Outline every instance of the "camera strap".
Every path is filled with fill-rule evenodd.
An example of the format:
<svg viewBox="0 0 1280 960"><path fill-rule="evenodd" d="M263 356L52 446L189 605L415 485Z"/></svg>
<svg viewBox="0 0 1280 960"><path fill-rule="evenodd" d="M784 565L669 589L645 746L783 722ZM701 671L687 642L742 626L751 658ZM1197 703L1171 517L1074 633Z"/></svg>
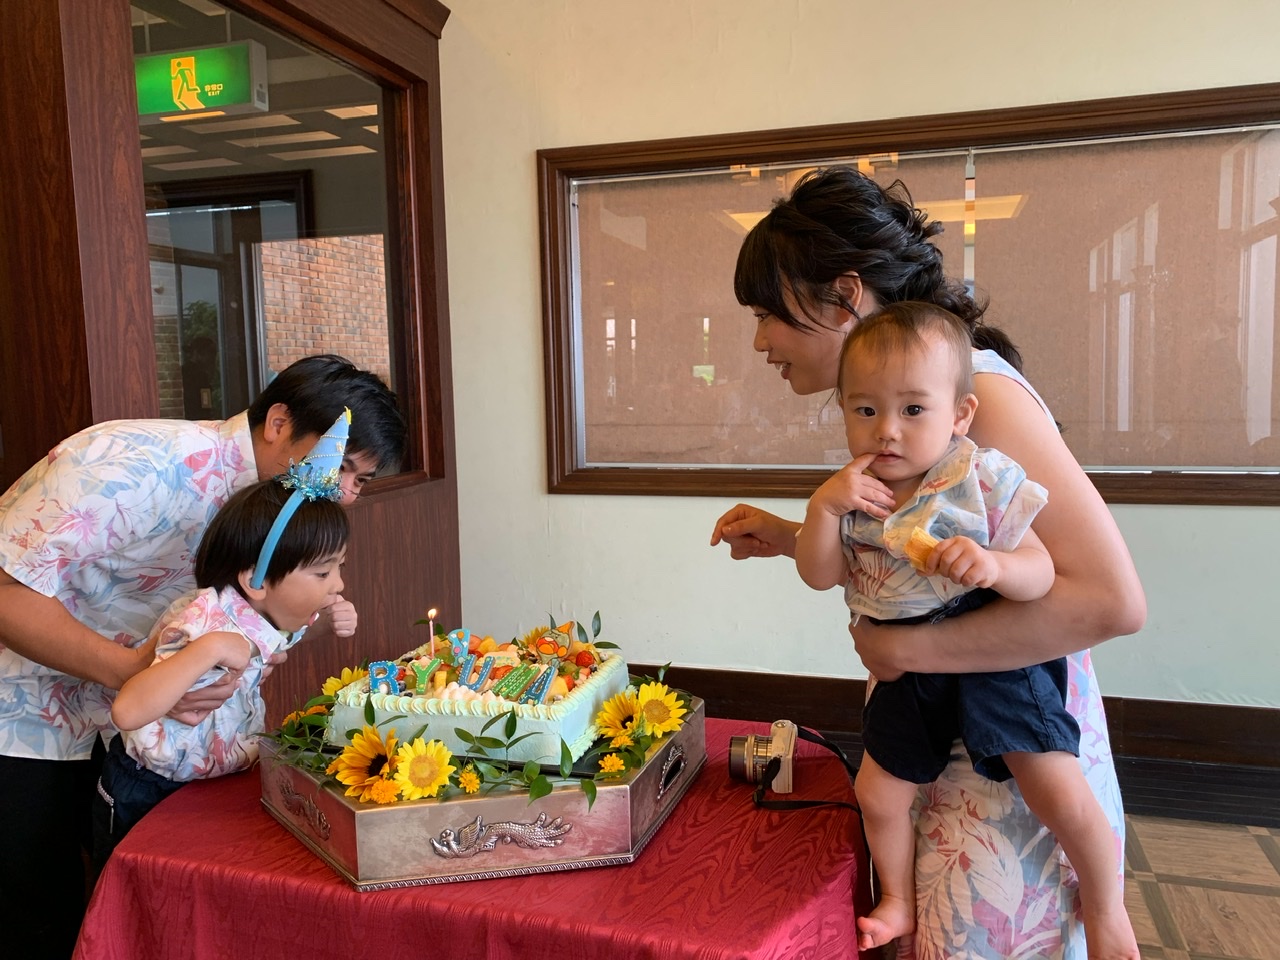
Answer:
<svg viewBox="0 0 1280 960"><path fill-rule="evenodd" d="M830 805L842 807L858 812L861 819L861 811L857 804L843 801L827 800L794 800L766 799L765 794L770 789L775 778L781 767L781 759L773 756L767 763L752 797L757 808L776 810L795 810ZM817 732L797 725L797 734L799 738L826 748L837 757L845 768L852 782L856 777L858 767L850 761L840 747Z"/></svg>

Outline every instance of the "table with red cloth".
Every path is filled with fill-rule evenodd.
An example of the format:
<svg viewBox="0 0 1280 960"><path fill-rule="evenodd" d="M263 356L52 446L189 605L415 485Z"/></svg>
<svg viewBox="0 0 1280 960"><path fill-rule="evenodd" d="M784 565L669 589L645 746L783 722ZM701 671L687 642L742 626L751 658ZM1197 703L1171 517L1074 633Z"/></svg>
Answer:
<svg viewBox="0 0 1280 960"><path fill-rule="evenodd" d="M189 784L146 815L117 848L99 879L76 947L76 960L289 959L293 958L404 960L408 958L595 960L731 960L855 958L855 888L860 913L867 908L866 865L857 813L839 805L780 812L754 807L751 785L729 778L727 756L730 735L768 734L768 724L707 719L707 764L634 862L628 865L357 892L262 808L258 771ZM854 800L846 770L829 751L801 740L796 751L793 799Z"/></svg>

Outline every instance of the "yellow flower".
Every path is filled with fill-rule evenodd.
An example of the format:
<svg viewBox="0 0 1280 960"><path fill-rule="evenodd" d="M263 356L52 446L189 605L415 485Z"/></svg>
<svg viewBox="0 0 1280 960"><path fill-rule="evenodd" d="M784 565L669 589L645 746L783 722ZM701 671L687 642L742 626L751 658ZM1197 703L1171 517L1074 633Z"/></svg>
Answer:
<svg viewBox="0 0 1280 960"><path fill-rule="evenodd" d="M355 735L352 742L329 766L326 772L333 775L347 787L345 795L355 797L362 802L372 799L376 784L384 779L387 772L395 770L398 758L394 755L396 740L393 729L388 731L384 739L375 726L366 726Z"/></svg>
<svg viewBox="0 0 1280 960"><path fill-rule="evenodd" d="M625 765L623 760L616 753L611 753L603 756L599 762L599 766L602 773L608 774L620 772L624 769Z"/></svg>
<svg viewBox="0 0 1280 960"><path fill-rule="evenodd" d="M603 736L614 737L630 733L636 718L638 705L631 691L625 690L606 701L597 715L596 722Z"/></svg>
<svg viewBox="0 0 1280 960"><path fill-rule="evenodd" d="M459 774L458 785L468 794L474 794L480 789L481 783L480 775L473 765L469 764Z"/></svg>
<svg viewBox="0 0 1280 960"><path fill-rule="evenodd" d="M436 796L441 787L447 784L450 776L456 769L450 762L453 758L449 750L439 741L424 742L421 737L399 748L397 768L395 774L396 782L400 785L401 795L407 800Z"/></svg>
<svg viewBox="0 0 1280 960"><path fill-rule="evenodd" d="M368 675L367 670L356 668L343 668L339 677L331 677L326 680L322 688L322 694L333 697L340 689Z"/></svg>
<svg viewBox="0 0 1280 960"><path fill-rule="evenodd" d="M280 727L287 727L291 724L296 724L305 716L320 714L327 714L329 708L325 705L315 705L305 710L295 711L286 716L282 722Z"/></svg>
<svg viewBox="0 0 1280 960"><path fill-rule="evenodd" d="M383 804L395 802L399 798L400 790L398 782L391 779L379 779L370 786L369 791L371 800L376 803Z"/></svg>
<svg viewBox="0 0 1280 960"><path fill-rule="evenodd" d="M620 748L633 745L634 741L631 734L628 731L613 737L609 745L613 748Z"/></svg>
<svg viewBox="0 0 1280 960"><path fill-rule="evenodd" d="M551 629L549 626L543 625L530 630L517 642L517 646L521 649L532 649L538 640Z"/></svg>
<svg viewBox="0 0 1280 960"><path fill-rule="evenodd" d="M642 685L639 691L637 701L638 712L644 731L656 739L661 737L666 733L678 730L683 724L683 716L687 711L680 703L675 693L664 684L651 682Z"/></svg>

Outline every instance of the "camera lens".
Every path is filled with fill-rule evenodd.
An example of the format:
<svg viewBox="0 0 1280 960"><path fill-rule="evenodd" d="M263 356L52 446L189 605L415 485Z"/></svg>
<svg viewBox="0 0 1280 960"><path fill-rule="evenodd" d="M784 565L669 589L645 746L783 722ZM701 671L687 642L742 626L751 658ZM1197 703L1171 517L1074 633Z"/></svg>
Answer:
<svg viewBox="0 0 1280 960"><path fill-rule="evenodd" d="M758 781L760 774L765 768L770 758L769 753L772 738L767 736L746 735L744 736L731 736L729 740L728 767L731 778L754 783Z"/></svg>

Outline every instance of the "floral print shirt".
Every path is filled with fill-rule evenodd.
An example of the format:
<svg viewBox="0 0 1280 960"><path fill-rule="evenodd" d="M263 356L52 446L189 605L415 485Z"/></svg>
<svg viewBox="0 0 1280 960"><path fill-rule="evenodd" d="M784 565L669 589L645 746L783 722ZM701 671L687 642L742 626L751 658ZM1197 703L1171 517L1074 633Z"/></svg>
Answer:
<svg viewBox="0 0 1280 960"><path fill-rule="evenodd" d="M95 425L63 441L0 497L0 569L39 594L57 599L78 622L117 644L136 646L171 603L194 588L192 564L202 532L219 507L236 491L258 479L246 413L223 422L194 422L173 420L115 421ZM109 714L112 691L33 662L0 644L0 755L63 760L86 759L99 732L112 732Z"/></svg>
<svg viewBox="0 0 1280 960"><path fill-rule="evenodd" d="M1008 551L1017 546L1048 497L1042 486L1028 479L1021 466L998 451L979 447L966 437L954 437L942 460L929 470L913 497L883 521L857 510L841 517L840 536L850 571L845 596L851 612L881 619L898 619L929 613L970 590L942 576L924 577L909 563L904 552L913 530L919 526L939 540L963 535L990 549Z"/></svg>
<svg viewBox="0 0 1280 960"><path fill-rule="evenodd" d="M917 930L914 941L914 960L1086 960L1087 953L1075 875L1053 834L1030 813L1014 781L995 783L979 776L958 742L948 767L934 783L920 788L915 806L917 839L916 850ZM1088 650L1068 656L1068 707L1081 728L1079 763L1113 828L1118 862L1123 863L1123 811L1100 693ZM1022 384L1049 414L1047 407L1021 375L991 351L974 352L974 373L1004 375Z"/></svg>
<svg viewBox="0 0 1280 960"><path fill-rule="evenodd" d="M281 633L247 603L233 586L219 591L209 588L188 596L185 604L180 603L157 624L159 634L155 662L165 660L205 633L230 632L243 636L252 648L250 661L231 697L195 727L166 717L133 731L121 732L126 753L152 772L179 782L215 777L245 769L258 758L257 735L265 731L265 705L259 691L264 667L271 655L287 649L302 636L302 630L290 637ZM225 668L215 667L201 676L192 689L198 689L221 679L226 673Z"/></svg>

